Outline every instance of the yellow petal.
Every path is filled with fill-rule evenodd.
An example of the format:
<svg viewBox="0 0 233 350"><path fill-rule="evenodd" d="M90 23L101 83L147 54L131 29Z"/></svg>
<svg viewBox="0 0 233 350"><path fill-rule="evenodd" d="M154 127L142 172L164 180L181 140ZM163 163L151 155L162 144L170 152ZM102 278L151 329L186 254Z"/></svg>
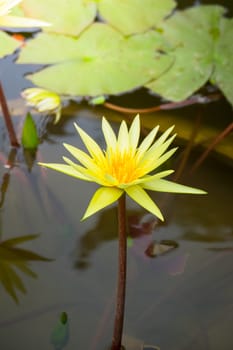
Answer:
<svg viewBox="0 0 233 350"><path fill-rule="evenodd" d="M177 135L173 135L167 140L163 143L159 143L158 145L156 141L145 154L146 155L142 158L142 162L147 159L157 159L165 152L172 142L176 136Z"/></svg>
<svg viewBox="0 0 233 350"><path fill-rule="evenodd" d="M144 183L143 183L142 187L146 189L155 191L164 192L178 193L191 194L206 194L206 192L202 190L195 188L183 185L170 181L162 179L158 179L156 180L148 181Z"/></svg>
<svg viewBox="0 0 233 350"><path fill-rule="evenodd" d="M125 121L122 121L120 127L118 135L117 143L119 148L119 150L124 151L129 149L129 138L128 129Z"/></svg>
<svg viewBox="0 0 233 350"><path fill-rule="evenodd" d="M139 147L137 153L138 160L140 158L141 158L151 145L159 129L159 126L156 126L155 128L150 131L150 132L142 142Z"/></svg>
<svg viewBox="0 0 233 350"><path fill-rule="evenodd" d="M79 149L71 145L64 143L64 147L83 165L87 168L91 170L92 172L99 173L101 170L96 164L94 160L86 153Z"/></svg>
<svg viewBox="0 0 233 350"><path fill-rule="evenodd" d="M23 17L13 16L0 16L0 26L3 27L11 27L24 28L31 27L29 28L37 27L41 27L50 26L50 24L46 22L34 19L27 18Z"/></svg>
<svg viewBox="0 0 233 350"><path fill-rule="evenodd" d="M174 170L167 170L158 173L154 175L147 175L139 179L133 181L128 184L122 184L118 185L118 187L124 189L131 186L146 183L144 182L150 181L155 179L159 179L167 176L174 172Z"/></svg>
<svg viewBox="0 0 233 350"><path fill-rule="evenodd" d="M67 157L63 157L63 159L66 163L74 168L74 170L82 174L90 181L94 182L102 186L104 186L108 185L108 182L103 179L99 174L95 174L97 173L92 171L91 170L84 167L75 163L68 158Z"/></svg>
<svg viewBox="0 0 233 350"><path fill-rule="evenodd" d="M153 169L157 168L160 163L161 165L161 160L159 163L159 159L166 150L169 147L176 135L172 135L167 141L160 145L156 147L155 144L145 153L141 160L138 164L138 166L144 168L146 173L148 173L152 171Z"/></svg>
<svg viewBox="0 0 233 350"><path fill-rule="evenodd" d="M143 164L144 171L148 174L149 173L160 166L160 165L164 163L174 154L177 149L177 147L170 150L165 153L160 157L157 159L158 158L153 159L149 158L149 160Z"/></svg>
<svg viewBox="0 0 233 350"><path fill-rule="evenodd" d="M142 183L155 180L157 179L157 180L170 175L170 174L174 173L174 170L164 170L166 171L162 171L153 175L149 175L144 177L144 178L140 179L143 181L138 180L141 182L139 183Z"/></svg>
<svg viewBox="0 0 233 350"><path fill-rule="evenodd" d="M62 111L60 107L55 111L54 110L55 116L54 124L56 124L60 121L61 117L61 113Z"/></svg>
<svg viewBox="0 0 233 350"><path fill-rule="evenodd" d="M100 187L95 193L92 198L86 211L82 219L83 220L92 215L103 208L108 206L118 200L121 195L122 195L123 191L117 188L111 187Z"/></svg>
<svg viewBox="0 0 233 350"><path fill-rule="evenodd" d="M117 140L116 141L116 136L111 126L107 120L103 117L102 122L102 129L104 136L107 148L114 149L116 148Z"/></svg>
<svg viewBox="0 0 233 350"><path fill-rule="evenodd" d="M72 166L64 164L50 163L38 163L38 165L48 168L52 169L70 176L83 180L88 181L93 181L91 180L81 173L75 170Z"/></svg>
<svg viewBox="0 0 233 350"><path fill-rule="evenodd" d="M159 158L156 163L156 167L158 167L162 164L166 162L176 151L178 148L179 147L174 147L176 148L173 148L165 153L160 157Z"/></svg>
<svg viewBox="0 0 233 350"><path fill-rule="evenodd" d="M140 135L140 119L138 114L137 114L133 121L129 130L129 139L130 147L135 150L137 148Z"/></svg>
<svg viewBox="0 0 233 350"><path fill-rule="evenodd" d="M174 125L172 126L165 131L156 141L153 145L153 147L156 146L156 147L162 144L163 144L170 134L174 128Z"/></svg>
<svg viewBox="0 0 233 350"><path fill-rule="evenodd" d="M102 160L105 158L101 149L98 145L94 140L93 138L92 138L82 129L75 123L74 124L76 129L85 145L91 156L94 158Z"/></svg>
<svg viewBox="0 0 233 350"><path fill-rule="evenodd" d="M164 221L163 215L158 207L149 196L143 189L143 188L137 185L133 186L132 186L125 189L125 192L136 202L141 206L156 216L161 220Z"/></svg>

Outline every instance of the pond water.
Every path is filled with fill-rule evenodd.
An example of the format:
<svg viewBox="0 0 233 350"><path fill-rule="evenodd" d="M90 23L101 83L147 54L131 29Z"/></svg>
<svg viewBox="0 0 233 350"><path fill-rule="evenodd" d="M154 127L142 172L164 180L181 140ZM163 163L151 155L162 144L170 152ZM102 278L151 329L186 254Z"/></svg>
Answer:
<svg viewBox="0 0 233 350"><path fill-rule="evenodd" d="M15 267L16 256L3 249L0 256L1 272L0 283L0 350L28 349L39 350L107 350L111 342L113 327L117 269L117 252L118 248L116 206L111 206L85 221L80 221L91 197L96 188L95 184L85 183L52 171L39 168L36 161L61 162L61 157L66 154L62 142L84 148L72 125L75 121L102 145L101 115L116 115L100 108L91 108L84 104L67 109L67 113L58 125L45 124L41 116L36 121L44 135L34 159L20 149L12 153L3 119L0 119L0 176L1 182L0 235L2 243L12 238L38 234L38 237L16 246L52 260L28 262L21 251L21 266ZM192 175L179 180L188 185L208 190L208 196L179 196L151 195L163 209L165 224L152 225L152 217L131 201L127 201L130 238L128 248L128 274L124 331L126 350L142 350L144 343L146 349L152 349L149 345L158 346L162 350L232 350L233 346L233 214L233 166L212 156ZM29 86L22 76L28 68L15 66L10 57L3 61L7 72L1 76L7 97L15 101L23 87ZM225 102L214 105L215 113L221 115L223 110L227 111L226 120L231 119L229 106ZM22 105L15 107L14 124L19 131L21 124ZM161 249L168 244L175 248L162 255ZM5 166L9 154L14 165L11 170ZM14 299L14 291L10 288L12 280L16 286L17 303ZM151 247L161 253L152 258ZM195 153L190 160L188 168L197 157ZM207 115L211 113L211 106L204 110ZM182 110L183 115L190 112L190 108ZM59 321L63 312L63 323ZM164 244L155 246L155 242ZM23 294L19 289L25 289Z"/></svg>
<svg viewBox="0 0 233 350"><path fill-rule="evenodd" d="M29 169L20 148L15 158L15 167L10 170L5 168L3 157L8 155L9 146L5 129L1 118L1 191L1 241L16 237L39 233L39 238L19 246L54 260L49 262L34 262L29 265L35 276L29 276L12 266L26 289L25 295L17 291L18 305L13 299L10 292L0 286L1 299L0 336L1 349L7 350L24 349L75 349L107 349L111 341L114 311L114 299L117 269L117 227L115 206L102 211L84 222L79 222L96 187L94 184L84 183L52 171L42 169L35 164ZM165 204L166 223L152 229L149 223L152 218L132 202L127 202L132 241L128 249L128 275L126 313L124 334L138 344L154 344L163 349L226 349L233 349L233 336L231 329L233 318L233 262L232 167L211 158L190 178L186 178L187 184L205 189L210 193L206 196L154 197L161 205ZM50 125L47 135L38 150L36 160L60 162L61 156L65 154L62 141L83 147L73 128L73 121L77 122L102 144L99 111L84 106L79 108L73 117L68 116L57 126ZM165 240L174 241L179 247L166 254L151 259L144 251L155 241ZM67 312L68 323L59 347L55 347L54 332L62 312ZM13 120L18 125L17 117Z"/></svg>

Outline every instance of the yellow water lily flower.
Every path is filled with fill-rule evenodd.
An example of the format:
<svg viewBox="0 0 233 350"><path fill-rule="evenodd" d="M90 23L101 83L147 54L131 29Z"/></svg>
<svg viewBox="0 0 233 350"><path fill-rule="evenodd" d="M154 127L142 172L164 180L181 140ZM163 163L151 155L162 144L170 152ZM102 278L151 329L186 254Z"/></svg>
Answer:
<svg viewBox="0 0 233 350"><path fill-rule="evenodd" d="M61 114L61 109L62 105L61 103L61 99L59 95L53 92L40 88L27 88L29 89L25 89L22 93L22 97L26 99L27 103L27 105L32 107L39 111L41 113L55 113L55 119L54 123L56 123L60 120Z"/></svg>
<svg viewBox="0 0 233 350"><path fill-rule="evenodd" d="M153 172L172 155L177 150L174 148L167 150L176 135L170 136L173 129L173 126L166 130L155 142L154 140L160 126L156 126L139 145L140 129L140 119L138 114L134 119L129 130L125 121L122 120L117 138L111 126L105 118L102 119L102 129L106 144L106 149L102 150L99 146L85 131L75 124L76 129L87 149L88 153L68 144L64 144L65 147L78 162L76 163L66 157L62 157L67 164L45 163L38 163L41 165L58 171L85 181L95 182L101 186L94 194L84 215L83 219L86 218L119 199L124 192L136 202L140 205L163 221L163 216L159 208L149 196L145 190L165 192L201 194L207 193L202 190L174 183L163 178L173 173L173 169L159 172Z"/></svg>
<svg viewBox="0 0 233 350"><path fill-rule="evenodd" d="M24 17L14 16L8 15L12 8L19 4L22 0L0 0L0 27L8 27L6 28L13 27L13 28L40 27L49 26L50 24L46 22L34 19Z"/></svg>

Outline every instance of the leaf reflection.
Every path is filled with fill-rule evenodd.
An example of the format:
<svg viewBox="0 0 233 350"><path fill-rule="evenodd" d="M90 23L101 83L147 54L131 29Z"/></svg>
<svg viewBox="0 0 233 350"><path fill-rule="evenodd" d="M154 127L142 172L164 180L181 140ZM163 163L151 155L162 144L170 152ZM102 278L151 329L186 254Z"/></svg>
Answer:
<svg viewBox="0 0 233 350"><path fill-rule="evenodd" d="M23 283L21 278L15 270L15 268L27 275L33 278L37 278L37 274L33 272L29 265L29 261L42 261L47 262L51 260L31 251L16 247L15 246L34 239L38 238L39 235L27 235L13 238L0 242L0 282L3 286L6 291L15 301L17 304L19 301L17 295L17 290L26 295L26 289Z"/></svg>

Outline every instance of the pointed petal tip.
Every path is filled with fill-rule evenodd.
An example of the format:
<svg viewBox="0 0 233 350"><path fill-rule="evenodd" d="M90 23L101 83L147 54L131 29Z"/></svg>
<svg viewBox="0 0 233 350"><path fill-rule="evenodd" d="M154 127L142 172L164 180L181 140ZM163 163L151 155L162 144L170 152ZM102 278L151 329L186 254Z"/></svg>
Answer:
<svg viewBox="0 0 233 350"><path fill-rule="evenodd" d="M47 166L47 164L42 162L37 162L37 165L45 167Z"/></svg>
<svg viewBox="0 0 233 350"><path fill-rule="evenodd" d="M199 189L201 190L196 189L198 190L193 194L208 194L208 192L204 190Z"/></svg>
<svg viewBox="0 0 233 350"><path fill-rule="evenodd" d="M68 152L70 148L75 147L65 142L63 144L64 149L65 148Z"/></svg>
<svg viewBox="0 0 233 350"><path fill-rule="evenodd" d="M80 220L82 222L86 220L90 215L86 215L86 212Z"/></svg>

